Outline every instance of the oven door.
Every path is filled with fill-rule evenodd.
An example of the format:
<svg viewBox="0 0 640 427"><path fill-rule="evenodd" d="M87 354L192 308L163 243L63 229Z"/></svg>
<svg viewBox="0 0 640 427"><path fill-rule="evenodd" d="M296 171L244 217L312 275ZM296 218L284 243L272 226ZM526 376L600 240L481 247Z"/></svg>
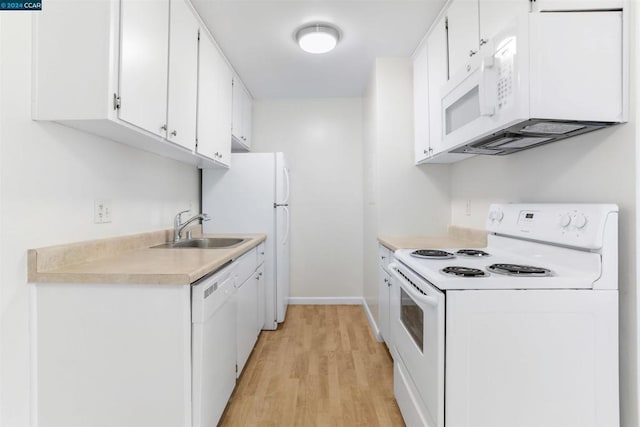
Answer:
<svg viewBox="0 0 640 427"><path fill-rule="evenodd" d="M408 268L398 263L393 263L389 266L395 283L391 300L391 325L393 341L400 361L419 397L420 411L425 423L428 427L444 427L444 368L445 294L414 273Z"/></svg>

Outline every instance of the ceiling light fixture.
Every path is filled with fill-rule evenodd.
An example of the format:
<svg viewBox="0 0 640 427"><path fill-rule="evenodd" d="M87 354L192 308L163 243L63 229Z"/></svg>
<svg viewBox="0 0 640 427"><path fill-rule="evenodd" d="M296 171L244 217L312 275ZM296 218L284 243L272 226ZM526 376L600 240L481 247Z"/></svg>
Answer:
<svg viewBox="0 0 640 427"><path fill-rule="evenodd" d="M295 38L301 49L307 52L315 54L319 54L328 52L334 49L339 39L339 32L337 28L327 24L314 24L303 27L296 31Z"/></svg>

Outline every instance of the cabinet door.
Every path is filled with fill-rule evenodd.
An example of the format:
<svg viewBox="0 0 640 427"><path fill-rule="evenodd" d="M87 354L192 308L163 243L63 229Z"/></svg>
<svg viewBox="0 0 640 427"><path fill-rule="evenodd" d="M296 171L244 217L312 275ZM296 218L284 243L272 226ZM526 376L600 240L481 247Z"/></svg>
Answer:
<svg viewBox="0 0 640 427"><path fill-rule="evenodd" d="M258 334L263 328L264 326L265 297L265 288L264 269L264 265L262 265L255 271L255 279L257 282L257 315L256 330Z"/></svg>
<svg viewBox="0 0 640 427"><path fill-rule="evenodd" d="M232 136L239 141L242 141L243 131L243 111L244 107L243 103L244 99L242 86L238 80L234 78L233 82L232 97Z"/></svg>
<svg viewBox="0 0 640 427"><path fill-rule="evenodd" d="M391 276L383 269L379 267L379 305L378 320L380 332L388 348L391 349L390 315L390 296Z"/></svg>
<svg viewBox="0 0 640 427"><path fill-rule="evenodd" d="M220 154L217 148L216 137L216 130L215 121L218 120L217 114L218 80L218 52L212 41L205 35L201 35L199 46L199 69L198 92L197 147L197 152L202 155L217 160Z"/></svg>
<svg viewBox="0 0 640 427"><path fill-rule="evenodd" d="M148 1L134 0L121 0L121 41L119 87L121 106L119 110L119 118L154 134L165 137L166 133L168 68L168 46L169 0Z"/></svg>
<svg viewBox="0 0 640 427"><path fill-rule="evenodd" d="M413 86L414 108L414 154L416 164L428 158L429 150L429 103L428 80L427 43L424 43L416 54L413 61Z"/></svg>
<svg viewBox="0 0 640 427"><path fill-rule="evenodd" d="M438 23L433 28L427 39L428 98L428 115L429 147L431 155L437 154L443 150L443 135L442 112L441 102L443 85L447 83L448 75L447 52L447 39L446 18L442 17Z"/></svg>
<svg viewBox="0 0 640 427"><path fill-rule="evenodd" d="M198 41L199 22L185 0L171 0L170 7L169 81L168 108L167 116L168 130L168 140L191 150L195 150L196 127L197 87Z"/></svg>
<svg viewBox="0 0 640 427"><path fill-rule="evenodd" d="M251 147L252 116L253 101L249 93L243 89L244 96L243 107L243 141L247 148Z"/></svg>
<svg viewBox="0 0 640 427"><path fill-rule="evenodd" d="M447 11L448 27L449 65L451 77L461 71L468 62L471 56L477 54L479 46L478 5L478 0L454 0Z"/></svg>
<svg viewBox="0 0 640 427"><path fill-rule="evenodd" d="M559 11L594 10L617 9L622 9L625 5L625 0L537 0L532 3L532 11L536 12L549 11Z"/></svg>
<svg viewBox="0 0 640 427"><path fill-rule="evenodd" d="M233 108L232 131L232 136L240 143L250 149L252 110L252 100L249 94L238 80L235 80L233 87Z"/></svg>
<svg viewBox="0 0 640 427"><path fill-rule="evenodd" d="M508 22L517 16L524 13L528 13L530 8L530 3L525 0L479 0L479 13L480 45L481 50L495 34L503 29Z"/></svg>
<svg viewBox="0 0 640 427"><path fill-rule="evenodd" d="M237 310L237 359L238 371L237 375L239 376L255 344L257 337L257 332L256 328L258 315L257 302L258 297L256 276L253 275L243 283L236 292Z"/></svg>
<svg viewBox="0 0 640 427"><path fill-rule="evenodd" d="M228 167L230 163L231 145L232 111L232 82L233 76L230 68L216 48L217 57L218 81L217 79L218 93L216 115L216 142L217 150L220 154L218 161Z"/></svg>

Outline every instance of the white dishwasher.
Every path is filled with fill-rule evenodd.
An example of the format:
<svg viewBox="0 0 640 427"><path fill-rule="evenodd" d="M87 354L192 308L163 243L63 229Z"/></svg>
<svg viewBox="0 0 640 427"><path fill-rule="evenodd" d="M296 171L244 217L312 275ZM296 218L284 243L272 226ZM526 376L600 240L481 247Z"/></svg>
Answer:
<svg viewBox="0 0 640 427"><path fill-rule="evenodd" d="M211 276L204 278L192 285L192 369L193 427L213 427L217 425L235 385L236 378L236 302L234 297L235 289L235 265L229 265Z"/></svg>

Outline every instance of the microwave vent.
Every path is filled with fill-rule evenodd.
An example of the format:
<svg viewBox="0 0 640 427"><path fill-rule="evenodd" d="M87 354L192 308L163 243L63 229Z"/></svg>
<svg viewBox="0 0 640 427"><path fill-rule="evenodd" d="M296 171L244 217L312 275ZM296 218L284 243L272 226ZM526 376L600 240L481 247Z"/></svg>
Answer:
<svg viewBox="0 0 640 427"><path fill-rule="evenodd" d="M504 130L466 144L450 151L450 153L489 155L506 155L574 136L604 128L616 124L611 122L561 121L538 119L531 119L519 123Z"/></svg>

